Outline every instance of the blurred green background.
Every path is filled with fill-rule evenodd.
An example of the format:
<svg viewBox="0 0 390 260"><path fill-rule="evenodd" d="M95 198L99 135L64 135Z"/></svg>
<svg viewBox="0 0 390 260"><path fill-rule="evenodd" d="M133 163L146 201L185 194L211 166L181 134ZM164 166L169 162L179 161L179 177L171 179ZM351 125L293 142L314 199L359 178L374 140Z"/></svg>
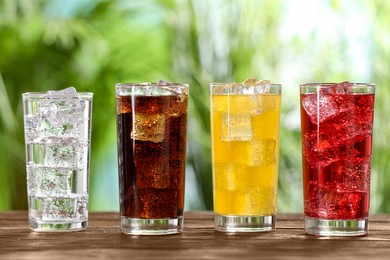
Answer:
<svg viewBox="0 0 390 260"><path fill-rule="evenodd" d="M390 114L390 107L385 100L390 97L390 2L386 0L317 0L292 0L288 1L274 0L141 0L0 0L0 210L27 209L24 137L21 93L29 91L44 91L74 86L80 91L94 91L93 123L90 186L90 211L118 211L118 192L114 85L118 82L153 82L161 80L190 83L190 94L188 132L188 150L186 176L186 210L212 209L212 194L209 109L209 82L241 81L251 76L266 79L283 84L278 204L279 212L299 212L303 209L302 192L299 100L299 82L371 82L377 85L374 131L371 212L390 212L390 178L388 178L390 151L390 122L385 116Z"/></svg>

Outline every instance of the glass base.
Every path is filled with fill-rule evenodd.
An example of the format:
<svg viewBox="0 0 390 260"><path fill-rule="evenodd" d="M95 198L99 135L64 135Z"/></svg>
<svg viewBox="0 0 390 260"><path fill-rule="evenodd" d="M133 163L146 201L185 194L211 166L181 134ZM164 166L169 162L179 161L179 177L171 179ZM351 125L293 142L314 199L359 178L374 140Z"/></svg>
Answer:
<svg viewBox="0 0 390 260"><path fill-rule="evenodd" d="M215 222L215 230L223 232L269 232L275 230L275 223L276 217L275 215L265 216L227 216L215 214L214 220Z"/></svg>
<svg viewBox="0 0 390 260"><path fill-rule="evenodd" d="M183 217L181 216L177 218L150 219L131 218L123 217L122 215L121 220L121 231L126 234L135 235L165 235L181 233L183 228Z"/></svg>
<svg viewBox="0 0 390 260"><path fill-rule="evenodd" d="M305 231L309 234L320 236L363 236L367 234L368 230L368 219L356 220L326 220L316 219L308 217L305 217Z"/></svg>
<svg viewBox="0 0 390 260"><path fill-rule="evenodd" d="M39 221L32 219L29 220L29 225L31 230L37 232L64 232L81 231L87 228L88 221L72 222L53 222L51 223Z"/></svg>

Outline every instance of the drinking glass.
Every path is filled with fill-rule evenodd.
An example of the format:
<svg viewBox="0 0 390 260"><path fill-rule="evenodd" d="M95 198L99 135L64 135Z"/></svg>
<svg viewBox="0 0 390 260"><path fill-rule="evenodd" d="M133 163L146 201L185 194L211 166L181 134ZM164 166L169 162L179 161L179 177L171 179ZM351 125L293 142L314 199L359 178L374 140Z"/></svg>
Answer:
<svg viewBox="0 0 390 260"><path fill-rule="evenodd" d="M236 83L211 83L211 128L212 150L213 185L214 199L215 229L224 232L250 232L271 231L275 229L278 169L281 88L281 84L262 84L258 85L244 82L240 84Z"/></svg>
<svg viewBox="0 0 390 260"><path fill-rule="evenodd" d="M23 93L24 124L25 138L29 220L29 227L35 231L75 231L85 229L88 221L88 196L90 155L92 100L93 94L85 92L78 93L74 90L64 91L35 92Z"/></svg>
<svg viewBox="0 0 390 260"><path fill-rule="evenodd" d="M168 83L163 83L148 83L130 84L124 83L116 84L118 151L121 227L122 233L140 235L151 235L182 233L183 221L186 144L188 89L188 84Z"/></svg>
<svg viewBox="0 0 390 260"><path fill-rule="evenodd" d="M365 235L368 231L368 224L372 146L374 102L375 84L343 82L339 84L329 83L308 83L300 85L303 171L304 204L305 222L305 229L308 234L326 236L354 236Z"/></svg>

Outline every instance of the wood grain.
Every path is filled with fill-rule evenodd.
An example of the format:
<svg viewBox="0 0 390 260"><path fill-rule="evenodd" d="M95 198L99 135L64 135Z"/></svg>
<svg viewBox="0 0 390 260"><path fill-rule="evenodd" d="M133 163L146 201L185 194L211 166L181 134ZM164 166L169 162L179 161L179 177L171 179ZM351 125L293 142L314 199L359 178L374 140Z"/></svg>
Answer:
<svg viewBox="0 0 390 260"><path fill-rule="evenodd" d="M344 259L390 259L390 215L374 215L370 217L370 227L369 236L345 238L324 238L306 235L303 228L303 214L279 214L277 218L276 232L267 233L247 233L233 234L221 233L214 230L212 212L185 212L185 226L182 234L165 236L131 236L120 233L119 224L119 215L115 213L90 213L88 227L85 231L64 233L36 233L29 230L27 220L27 212L2 212L0 216L0 259L75 259L143 259Z"/></svg>

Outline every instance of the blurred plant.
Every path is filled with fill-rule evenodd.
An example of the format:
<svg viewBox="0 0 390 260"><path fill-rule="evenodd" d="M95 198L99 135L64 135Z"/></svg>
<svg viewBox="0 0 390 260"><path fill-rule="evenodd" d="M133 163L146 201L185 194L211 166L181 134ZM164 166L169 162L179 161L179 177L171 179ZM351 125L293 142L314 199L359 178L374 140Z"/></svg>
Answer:
<svg viewBox="0 0 390 260"><path fill-rule="evenodd" d="M374 198L371 202L375 209L373 211L390 213L390 179L387 175L390 170L390 121L386 118L390 113L390 108L388 100L390 96L390 90L389 86L390 80L390 32L387 25L390 23L390 17L387 15L390 11L390 4L384 0L377 0L367 3L367 7L372 17L370 29L371 33L367 40L370 45L370 61L369 66L373 83L376 83L375 120L374 118L373 162L372 179L374 180L374 184L371 189Z"/></svg>
<svg viewBox="0 0 390 260"><path fill-rule="evenodd" d="M299 1L250 0L246 1L222 0L147 0L143 1L107 0L67 0L2 0L0 7L0 210L26 208L26 178L25 173L21 93L29 91L45 91L74 85L78 90L94 92L90 203L90 210L114 210L118 208L114 85L118 82L137 82L165 80L190 83L186 199L186 209L212 209L212 193L209 108L209 83L219 81L241 81L251 76L269 79L283 84L278 205L280 211L302 211L301 153L299 115L299 83L313 81L372 81L378 84L375 121L372 196L372 211L390 212L390 182L385 176L389 168L387 143L390 126L385 117L390 111L385 102L390 90L384 86L390 81L387 71L390 65L389 33L386 26L389 22L390 5L386 0L361 1Z"/></svg>
<svg viewBox="0 0 390 260"><path fill-rule="evenodd" d="M0 209L17 209L26 208L26 184L21 93L29 91L46 91L50 89L58 89L73 85L80 91L95 91L94 97L91 172L91 199L91 208L102 208L101 202L112 207L112 201L104 200L105 192L114 189L108 186L106 190L95 190L96 184L108 174L116 176L117 172L103 172L99 170L102 158L111 154L116 143L115 120L115 98L114 83L122 81L150 81L169 76L169 54L161 47L165 41L164 28L154 26L149 20L142 20L142 13L124 1L88 1L69 3L64 6L64 1L6 0L0 3L0 48L3 52L0 56L0 82L1 106L0 139L1 143L0 156L0 184L1 190Z"/></svg>

